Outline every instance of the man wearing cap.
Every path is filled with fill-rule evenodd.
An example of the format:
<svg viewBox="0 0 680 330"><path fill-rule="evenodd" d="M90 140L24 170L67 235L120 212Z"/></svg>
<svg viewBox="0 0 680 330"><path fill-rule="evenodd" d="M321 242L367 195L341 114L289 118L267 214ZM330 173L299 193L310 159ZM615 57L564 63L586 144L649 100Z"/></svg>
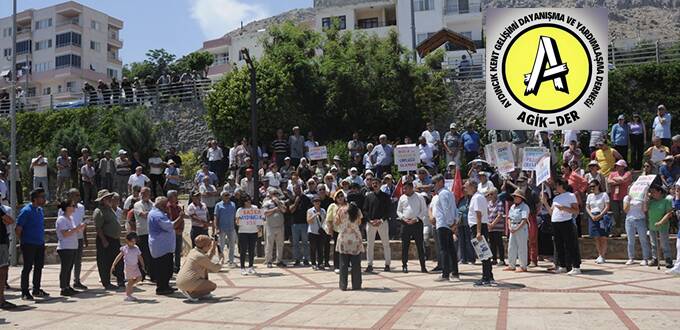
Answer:
<svg viewBox="0 0 680 330"><path fill-rule="evenodd" d="M374 178L371 182L371 187L372 191L366 194L362 212L367 222L366 229L367 240L368 244L367 249L367 259L368 265L366 269L367 274L373 272L374 244L376 237L376 233L380 235L385 261L385 266L384 271L390 272L391 252L389 241L389 226L388 221L390 217L390 207L391 203L390 196L380 190L380 181Z"/></svg>
<svg viewBox="0 0 680 330"><path fill-rule="evenodd" d="M618 236L625 231L625 216L623 208L623 200L628 193L628 189L632 182L632 173L627 170L628 165L626 161L620 158L615 164L614 172L613 170L606 179L609 186L609 191L610 209L614 217L613 232L612 231L613 236Z"/></svg>
<svg viewBox="0 0 680 330"><path fill-rule="evenodd" d="M612 142L614 148L622 157L622 159L627 159L628 155L629 135L629 127L625 120L625 116L622 114L618 116L618 123L613 124L611 129L610 138Z"/></svg>
<svg viewBox="0 0 680 330"><path fill-rule="evenodd" d="M219 180L219 179L215 173L209 170L209 168L207 164L203 164L201 168L196 174L194 179L194 183L197 187L203 182L203 178L205 177L209 177L210 179L210 183L214 185L218 184Z"/></svg>
<svg viewBox="0 0 680 330"><path fill-rule="evenodd" d="M657 107L657 115L654 119L652 126L653 131L652 133L652 137L657 137L661 140L662 144L667 147L671 147L671 123L672 119L671 114L667 112L666 107L662 104Z"/></svg>
<svg viewBox="0 0 680 330"><path fill-rule="evenodd" d="M453 193L446 189L445 185L445 181L442 175L435 175L433 178L434 189L437 194L431 205L432 213L431 223L435 226L438 238L439 246L439 255L441 259L442 275L435 280L438 281L447 281L456 282L460 281L458 269L458 261L456 247L454 243L454 236L456 232L458 220L458 210Z"/></svg>
<svg viewBox="0 0 680 330"><path fill-rule="evenodd" d="M675 158L671 155L669 155L664 158L663 164L659 167L659 174L661 177L663 184L668 187L672 187L674 183L676 178L680 177L680 166L676 165Z"/></svg>
<svg viewBox="0 0 680 330"><path fill-rule="evenodd" d="M371 163L375 168L377 177L382 177L383 173L387 173L391 172L391 167L393 163L393 147L387 143L387 136L383 134L379 136L379 144L374 147L372 152L370 153L370 157L372 161Z"/></svg>
<svg viewBox="0 0 680 330"><path fill-rule="evenodd" d="M97 234L96 244L97 256L97 264L101 283L106 290L116 290L118 287L111 284L111 266L120 249L120 234L121 228L111 204L113 194L106 190L99 190L96 201L100 206L92 212ZM118 263L113 273L117 280L118 286L124 286L123 263Z"/></svg>
<svg viewBox="0 0 680 330"><path fill-rule="evenodd" d="M180 170L177 166L177 163L173 159L169 159L167 163L167 167L165 168L163 173L164 177L164 191L174 190L178 190L181 182Z"/></svg>
<svg viewBox="0 0 680 330"><path fill-rule="evenodd" d="M96 195L96 189L95 178L96 172L94 166L94 159L91 157L89 157L85 165L80 168L80 174L82 185L83 195L83 201L88 209L92 209L94 205L94 199Z"/></svg>
<svg viewBox="0 0 680 330"><path fill-rule="evenodd" d="M461 164L461 156L460 158L461 150L461 138L456 129L456 123L451 123L449 127L451 129L444 135L443 142L443 146L446 153L446 160L449 164L452 162L458 166Z"/></svg>
<svg viewBox="0 0 680 330"><path fill-rule="evenodd" d="M289 154L291 158L292 165L295 166L299 165L300 159L304 156L305 142L304 136L300 135L300 127L296 126L292 128L293 133L290 137L289 135L288 144L290 147L290 152Z"/></svg>
<svg viewBox="0 0 680 330"><path fill-rule="evenodd" d="M118 151L118 157L114 160L115 170L116 175L114 177L113 185L114 191L118 193L122 196L128 196L128 186L127 184L129 180L131 172L131 163L125 150L122 149Z"/></svg>
<svg viewBox="0 0 680 330"><path fill-rule="evenodd" d="M220 271L221 265L212 261L212 259L217 249L217 245L208 235L198 235L194 242L195 246L189 253L177 276L176 283L177 287L184 296L190 301L195 302L200 298L211 297L210 293L217 288L216 284L208 279L208 272L216 273Z"/></svg>
<svg viewBox="0 0 680 330"><path fill-rule="evenodd" d="M70 186L71 171L72 167L72 158L68 155L68 151L66 148L62 148L59 155L56 160L57 172L57 186L56 195L58 199L62 198L65 192Z"/></svg>
<svg viewBox="0 0 680 330"><path fill-rule="evenodd" d="M424 198L418 194L414 193L413 183L409 181L403 184L404 194L398 198L397 215L402 222L401 241L402 239L402 271L407 274L408 270L407 265L409 254L409 247L411 239L415 240L422 273L428 273L425 264L425 254L423 240L423 222L427 216L427 206Z"/></svg>
<svg viewBox="0 0 680 330"><path fill-rule="evenodd" d="M43 152L40 150L35 158L31 159L31 163L30 168L33 169L33 190L41 187L43 188L46 200L49 201L50 195L49 195L48 172L48 161L46 157L44 157Z"/></svg>
<svg viewBox="0 0 680 330"><path fill-rule="evenodd" d="M349 176L346 178L348 179L350 183L355 183L361 186L364 186L364 181L358 174L358 170L356 167L352 167L349 171Z"/></svg>

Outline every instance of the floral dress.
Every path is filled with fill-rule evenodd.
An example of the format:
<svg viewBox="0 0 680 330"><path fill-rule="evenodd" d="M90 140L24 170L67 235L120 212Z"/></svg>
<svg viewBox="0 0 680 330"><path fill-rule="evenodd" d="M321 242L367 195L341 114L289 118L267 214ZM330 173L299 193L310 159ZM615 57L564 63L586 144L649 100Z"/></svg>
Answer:
<svg viewBox="0 0 680 330"><path fill-rule="evenodd" d="M336 251L342 254L357 255L365 251L364 249L361 232L359 226L361 221L350 222L347 210L348 206L342 206L337 209L335 228L339 233L336 245ZM363 216L359 213L359 219Z"/></svg>

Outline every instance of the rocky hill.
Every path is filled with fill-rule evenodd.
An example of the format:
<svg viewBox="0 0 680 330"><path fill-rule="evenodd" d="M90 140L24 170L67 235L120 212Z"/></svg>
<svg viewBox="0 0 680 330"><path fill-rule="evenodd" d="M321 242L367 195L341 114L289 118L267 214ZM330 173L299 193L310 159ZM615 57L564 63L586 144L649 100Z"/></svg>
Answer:
<svg viewBox="0 0 680 330"><path fill-rule="evenodd" d="M496 7L514 7L518 8L533 7L574 7L578 8L595 7L605 7L609 9L609 29L610 37L614 37L618 40L627 39L670 40L680 40L680 0L483 0L483 8Z"/></svg>

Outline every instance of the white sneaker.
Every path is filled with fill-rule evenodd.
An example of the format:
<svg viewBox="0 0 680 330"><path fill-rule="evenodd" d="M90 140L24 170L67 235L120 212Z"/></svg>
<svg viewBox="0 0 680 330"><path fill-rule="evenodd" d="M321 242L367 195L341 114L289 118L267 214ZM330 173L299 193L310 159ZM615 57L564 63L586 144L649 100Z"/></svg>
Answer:
<svg viewBox="0 0 680 330"><path fill-rule="evenodd" d="M645 259L640 262L640 266L648 266L648 260Z"/></svg>
<svg viewBox="0 0 680 330"><path fill-rule="evenodd" d="M246 269L244 268L242 268L241 271L241 275L245 276L249 274L248 273Z"/></svg>
<svg viewBox="0 0 680 330"><path fill-rule="evenodd" d="M578 275L582 274L581 270L579 269L581 268L571 268L573 269L566 274L569 275Z"/></svg>
<svg viewBox="0 0 680 330"><path fill-rule="evenodd" d="M335 269L334 272L336 274L340 274L340 270L339 269Z"/></svg>
<svg viewBox="0 0 680 330"><path fill-rule="evenodd" d="M596 264L603 264L605 263L605 259L601 256L599 256L595 261Z"/></svg>
<svg viewBox="0 0 680 330"><path fill-rule="evenodd" d="M136 301L137 299L137 298L131 295L125 297L124 301L129 302Z"/></svg>
<svg viewBox="0 0 680 330"><path fill-rule="evenodd" d="M255 270L253 270L255 269L251 267L247 269L247 273L250 275L252 275L256 274Z"/></svg>
<svg viewBox="0 0 680 330"><path fill-rule="evenodd" d="M207 294L199 298L200 299L212 299L214 296L210 293Z"/></svg>
<svg viewBox="0 0 680 330"><path fill-rule="evenodd" d="M197 300L199 299L190 296L188 293L182 290L179 290L181 294L182 294L186 297L188 301L193 302L199 301Z"/></svg>
<svg viewBox="0 0 680 330"><path fill-rule="evenodd" d="M556 273L554 274L560 274L567 273L567 269L563 267L559 267L557 268L556 268L554 272Z"/></svg>
<svg viewBox="0 0 680 330"><path fill-rule="evenodd" d="M630 259L624 264L628 265L632 265L634 264L634 260L632 259Z"/></svg>
<svg viewBox="0 0 680 330"><path fill-rule="evenodd" d="M454 276L455 275L450 275L449 277L449 281L452 282L461 282L461 281L460 277Z"/></svg>

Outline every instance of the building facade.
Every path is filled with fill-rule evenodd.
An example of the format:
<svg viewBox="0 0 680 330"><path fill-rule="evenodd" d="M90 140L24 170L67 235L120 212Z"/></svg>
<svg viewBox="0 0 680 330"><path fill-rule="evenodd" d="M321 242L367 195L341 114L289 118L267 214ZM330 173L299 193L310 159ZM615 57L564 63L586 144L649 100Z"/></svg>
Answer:
<svg viewBox="0 0 680 330"><path fill-rule="evenodd" d="M73 1L69 1L49 7L38 9L30 9L17 13L16 46L18 83L26 98L45 106L45 102L63 102L82 98L82 88L85 81L96 86L99 79L107 83L114 77L120 80L122 73L122 62L118 53L124 45L119 33L123 26L123 21ZM0 43L3 53L0 63L3 79L0 79L0 87L7 87L9 74L11 69L12 37L12 16L0 19L0 28L2 32Z"/></svg>

